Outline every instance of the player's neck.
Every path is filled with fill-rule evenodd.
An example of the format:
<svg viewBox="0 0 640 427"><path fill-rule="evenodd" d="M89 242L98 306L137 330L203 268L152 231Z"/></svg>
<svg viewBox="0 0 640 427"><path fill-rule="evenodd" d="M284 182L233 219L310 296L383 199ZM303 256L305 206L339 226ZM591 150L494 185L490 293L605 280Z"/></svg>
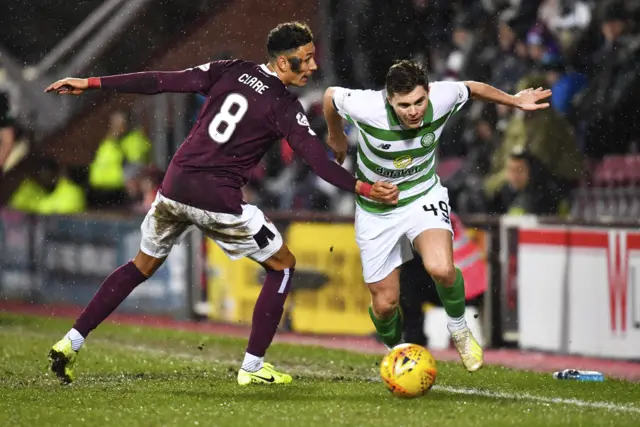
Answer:
<svg viewBox="0 0 640 427"><path fill-rule="evenodd" d="M267 63L266 65L267 69L277 77L286 85L288 85L288 83L286 83L282 77L282 76L278 71L271 63Z"/></svg>

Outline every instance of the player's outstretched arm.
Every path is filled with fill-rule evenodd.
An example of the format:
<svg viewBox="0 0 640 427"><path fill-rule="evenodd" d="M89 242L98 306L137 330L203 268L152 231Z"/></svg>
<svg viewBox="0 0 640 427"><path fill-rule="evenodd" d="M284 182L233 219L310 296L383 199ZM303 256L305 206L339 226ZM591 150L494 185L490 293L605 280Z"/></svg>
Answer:
<svg viewBox="0 0 640 427"><path fill-rule="evenodd" d="M45 88L45 92L55 92L58 94L62 94L79 95L89 88L89 84L88 79L84 78L66 78L57 81Z"/></svg>
<svg viewBox="0 0 640 427"><path fill-rule="evenodd" d="M127 93L149 94L150 95L167 92L182 93L206 93L212 85L217 80L224 69L232 65L232 61L216 61L212 63L180 71L160 72L155 71L86 78L66 78L55 82L46 88L44 92L54 92L61 94L79 95L89 89L104 89Z"/></svg>
<svg viewBox="0 0 640 427"><path fill-rule="evenodd" d="M531 88L524 90L515 95L510 95L494 87L484 83L472 81L465 81L464 83L470 90L472 98L487 102L492 102L518 108L522 110L530 111L547 108L551 105L548 103L537 103L553 95L550 89L537 88L535 90Z"/></svg>
<svg viewBox="0 0 640 427"><path fill-rule="evenodd" d="M327 139L327 144L333 151L336 157L337 162L342 165L346 158L348 147L348 139L346 133L345 135L341 116L339 114L335 106L333 97L335 90L333 87L329 87L325 92L323 100L323 110L327 125L328 132Z"/></svg>

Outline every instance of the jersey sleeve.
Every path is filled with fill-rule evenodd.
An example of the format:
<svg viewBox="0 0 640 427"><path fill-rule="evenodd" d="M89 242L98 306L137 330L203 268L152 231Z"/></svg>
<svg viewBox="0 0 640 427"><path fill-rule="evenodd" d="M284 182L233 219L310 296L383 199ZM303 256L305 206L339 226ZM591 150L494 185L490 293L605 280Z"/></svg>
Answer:
<svg viewBox="0 0 640 427"><path fill-rule="evenodd" d="M300 156L320 178L339 188L351 192L355 192L356 178L336 163L329 160L326 146L317 138L315 133L310 127L308 120L300 102L296 100L289 99L279 103L274 109L275 124L279 132L287 141L296 154Z"/></svg>
<svg viewBox="0 0 640 427"><path fill-rule="evenodd" d="M455 113L467 102L470 96L470 89L462 82L441 81L432 83L430 89L430 98L436 109L438 114L444 114L451 111Z"/></svg>
<svg viewBox="0 0 640 427"><path fill-rule="evenodd" d="M359 121L366 119L366 111L372 104L372 97L377 92L369 90L358 90L339 87L335 87L333 95L333 104L340 116L348 120L350 118Z"/></svg>
<svg viewBox="0 0 640 427"><path fill-rule="evenodd" d="M211 88L222 76L225 72L241 62L240 60L220 60L204 64L185 70L186 73L190 73L194 76L194 80L198 82L198 92L201 93L206 94Z"/></svg>
<svg viewBox="0 0 640 427"><path fill-rule="evenodd" d="M183 93L198 93L206 95L214 84L219 80L223 73L241 61L235 60L224 60L212 62L180 71L163 72L153 71L100 77L100 88L130 93L155 94L166 92Z"/></svg>

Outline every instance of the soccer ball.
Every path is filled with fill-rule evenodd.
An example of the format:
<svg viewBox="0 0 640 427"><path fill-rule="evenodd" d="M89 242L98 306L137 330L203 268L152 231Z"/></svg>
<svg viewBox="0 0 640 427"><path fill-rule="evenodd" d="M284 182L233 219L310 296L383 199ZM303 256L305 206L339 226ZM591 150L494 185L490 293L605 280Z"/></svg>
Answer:
<svg viewBox="0 0 640 427"><path fill-rule="evenodd" d="M433 385L437 377L436 361L427 349L421 346L413 344L400 344L392 349L384 358L380 366L380 370L381 378L393 394L400 397L416 397L424 395Z"/></svg>

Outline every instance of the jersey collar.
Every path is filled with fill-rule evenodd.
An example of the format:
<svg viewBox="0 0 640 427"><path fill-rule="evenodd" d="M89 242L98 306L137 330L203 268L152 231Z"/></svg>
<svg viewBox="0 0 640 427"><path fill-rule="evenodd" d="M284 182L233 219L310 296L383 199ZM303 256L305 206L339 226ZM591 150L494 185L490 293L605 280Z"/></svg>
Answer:
<svg viewBox="0 0 640 427"><path fill-rule="evenodd" d="M267 74L275 77L278 78L278 75L274 72L269 69L266 65L267 64L260 64L260 66L259 66L262 71Z"/></svg>

